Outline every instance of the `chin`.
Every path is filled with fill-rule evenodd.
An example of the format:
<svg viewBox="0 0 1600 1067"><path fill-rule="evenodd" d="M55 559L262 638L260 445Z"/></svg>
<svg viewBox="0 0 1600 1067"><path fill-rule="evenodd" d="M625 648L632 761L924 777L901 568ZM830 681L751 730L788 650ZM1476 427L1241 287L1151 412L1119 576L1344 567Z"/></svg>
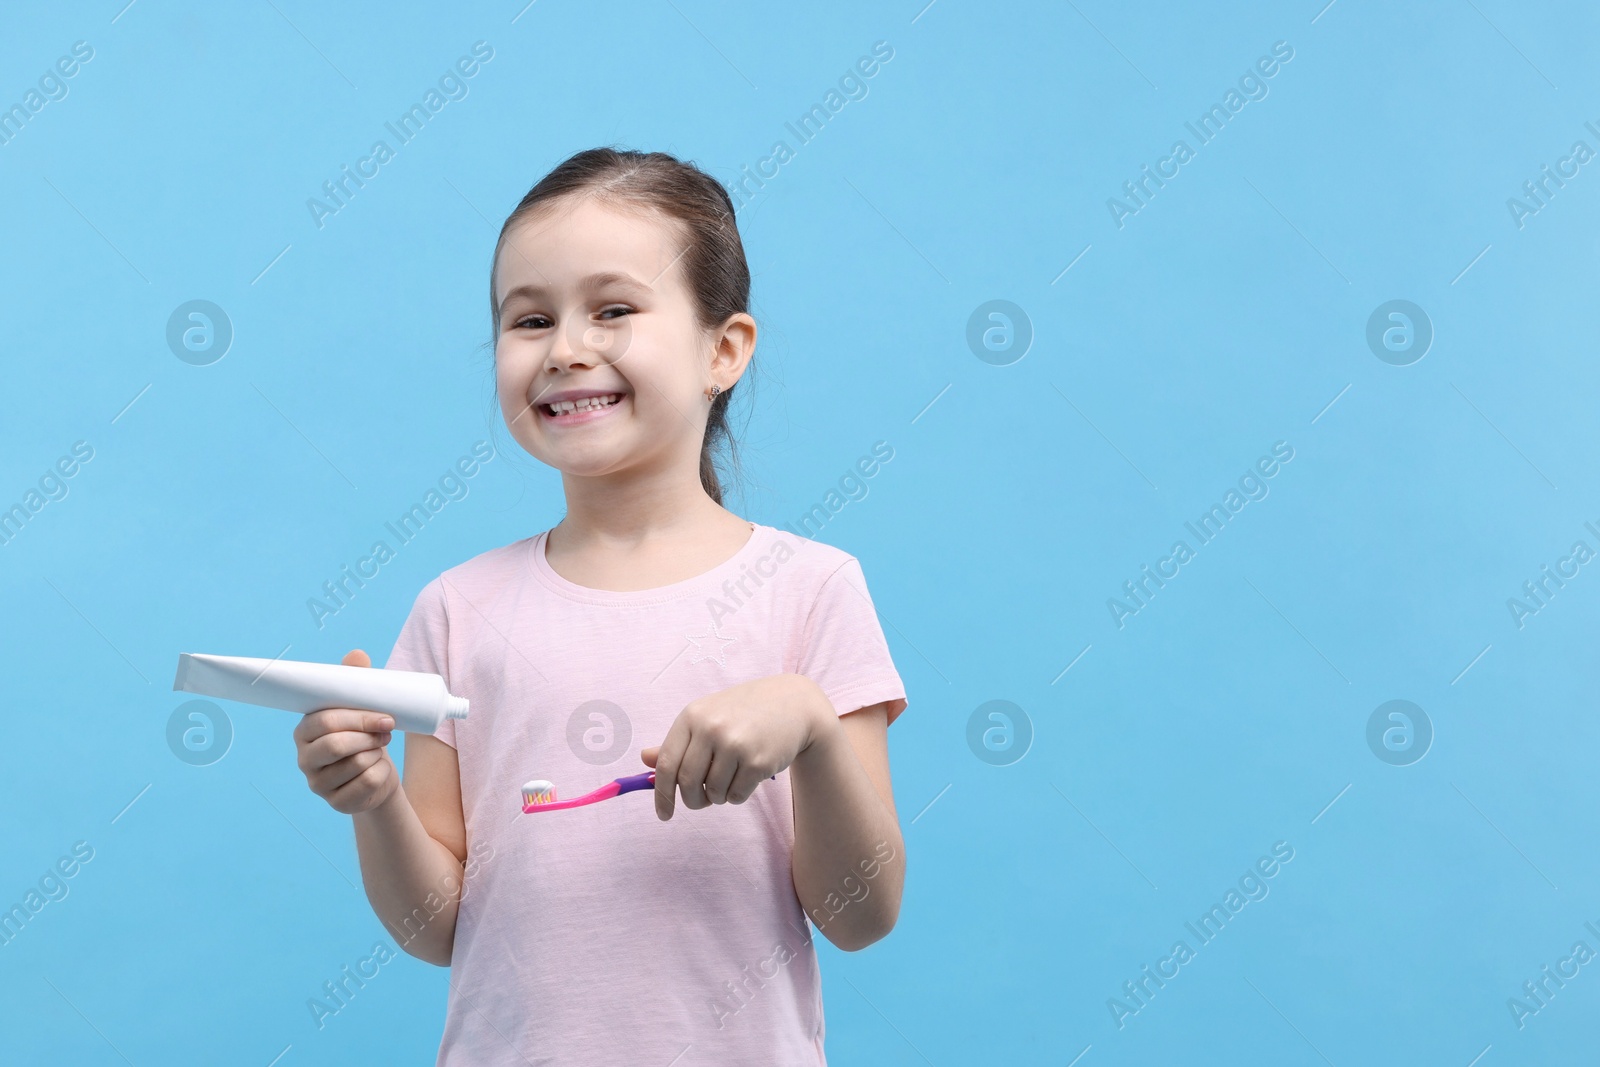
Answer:
<svg viewBox="0 0 1600 1067"><path fill-rule="evenodd" d="M581 451L568 449L563 454L547 451L544 455L534 454L540 461L564 474L580 477L595 477L613 473L626 465L626 457L607 450L604 454L596 450Z"/></svg>

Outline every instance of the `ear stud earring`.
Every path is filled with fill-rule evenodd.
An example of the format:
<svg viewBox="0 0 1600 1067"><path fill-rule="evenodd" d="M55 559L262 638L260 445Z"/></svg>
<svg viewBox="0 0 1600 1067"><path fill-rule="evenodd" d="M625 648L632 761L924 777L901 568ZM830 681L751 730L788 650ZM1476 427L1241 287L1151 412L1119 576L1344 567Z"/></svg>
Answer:
<svg viewBox="0 0 1600 1067"><path fill-rule="evenodd" d="M713 385L707 395L708 400L714 402L715 398L722 391L720 385L714 384Z"/></svg>

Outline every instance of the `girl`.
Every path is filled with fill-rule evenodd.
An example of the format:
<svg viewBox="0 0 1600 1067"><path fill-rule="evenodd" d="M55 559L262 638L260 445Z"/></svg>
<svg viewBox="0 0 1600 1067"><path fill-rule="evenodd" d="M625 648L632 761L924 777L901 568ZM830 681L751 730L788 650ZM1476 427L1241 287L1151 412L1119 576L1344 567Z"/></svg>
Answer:
<svg viewBox="0 0 1600 1067"><path fill-rule="evenodd" d="M859 950L889 933L897 918L905 863L887 762L886 729L907 703L857 561L843 551L738 517L724 508L713 452L728 435L727 405L756 348L749 273L728 194L700 169L665 154L596 149L575 154L534 186L503 225L490 275L497 394L508 430L525 450L562 473L567 513L555 527L448 568L419 594L385 666L441 674L471 712L430 735L407 734L403 785L386 749L393 720L368 710L332 709L305 716L295 731L299 762L313 791L353 819L364 884L374 911L410 954L453 971L439 1065L636 1064L720 1067L824 1064L824 1027L812 926L843 950ZM522 815L521 783L543 777L567 797L653 766L655 792L567 810ZM358 649L344 662L371 665Z"/></svg>

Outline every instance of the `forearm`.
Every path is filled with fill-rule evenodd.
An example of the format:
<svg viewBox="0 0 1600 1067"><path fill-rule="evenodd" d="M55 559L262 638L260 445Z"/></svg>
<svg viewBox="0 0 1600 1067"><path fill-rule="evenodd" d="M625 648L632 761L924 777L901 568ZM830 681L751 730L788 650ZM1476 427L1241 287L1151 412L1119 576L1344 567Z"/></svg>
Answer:
<svg viewBox="0 0 1600 1067"><path fill-rule="evenodd" d="M815 737L790 766L795 826L792 879L805 912L832 943L848 951L860 949L887 935L897 920L904 879L904 845L898 822L852 749L838 716L822 690L807 680L800 690L816 716Z"/></svg>
<svg viewBox="0 0 1600 1067"><path fill-rule="evenodd" d="M401 786L377 808L353 815L358 855L367 896L378 918L393 935L398 946L413 956L440 966L449 966L465 866L442 844L429 835Z"/></svg>

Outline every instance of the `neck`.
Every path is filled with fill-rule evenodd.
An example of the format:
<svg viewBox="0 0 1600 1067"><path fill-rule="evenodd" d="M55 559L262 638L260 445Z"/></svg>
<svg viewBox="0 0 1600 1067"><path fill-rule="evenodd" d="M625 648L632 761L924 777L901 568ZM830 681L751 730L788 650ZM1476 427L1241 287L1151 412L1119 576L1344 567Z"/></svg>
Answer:
<svg viewBox="0 0 1600 1067"><path fill-rule="evenodd" d="M634 470L601 476L561 475L568 511L551 536L567 550L589 546L636 546L649 541L698 540L726 522L741 521L712 499L701 484L697 465L692 468L680 461L656 470Z"/></svg>

